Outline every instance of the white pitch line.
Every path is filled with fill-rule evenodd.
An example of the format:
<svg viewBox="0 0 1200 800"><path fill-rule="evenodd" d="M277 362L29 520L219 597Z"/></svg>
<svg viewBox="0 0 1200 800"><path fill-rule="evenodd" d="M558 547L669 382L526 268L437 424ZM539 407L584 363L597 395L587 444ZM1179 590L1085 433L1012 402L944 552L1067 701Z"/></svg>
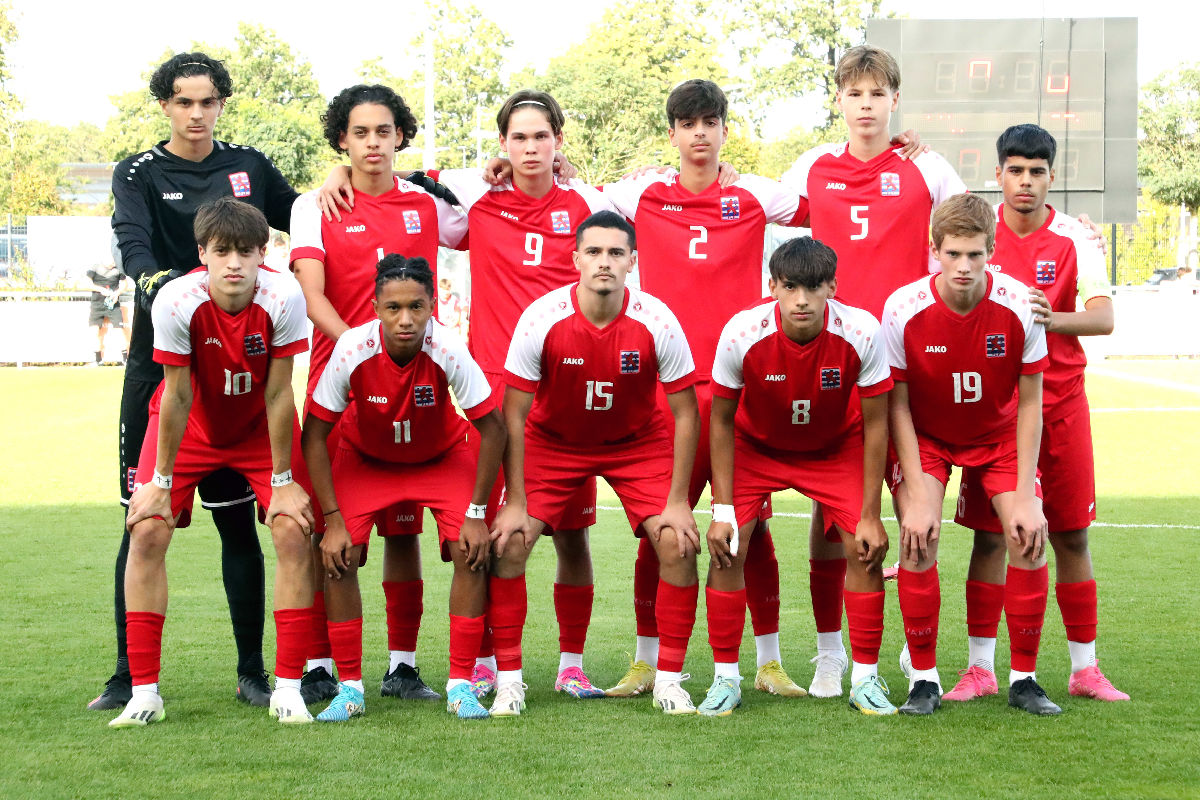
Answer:
<svg viewBox="0 0 1200 800"><path fill-rule="evenodd" d="M1088 367L1088 374L1111 378L1120 379L1168 389L1196 394L1200 394L1200 387L1192 384L1187 384L1151 377L1133 375L1100 367Z"/></svg>
<svg viewBox="0 0 1200 800"><path fill-rule="evenodd" d="M1200 531L1200 525L1162 524L1140 524L1093 522L1090 527L1097 528L1136 529L1165 529L1195 531ZM806 513L774 512L773 517L796 519L811 519L811 514ZM620 506L607 506L597 505L595 509L606 511L624 511ZM695 509L694 514L698 515L711 516L711 511L704 509ZM896 522L898 518L887 516L880 518L886 522ZM942 519L944 525L954 524L954 519Z"/></svg>
<svg viewBox="0 0 1200 800"><path fill-rule="evenodd" d="M1194 406L1192 407L1137 407L1115 408L1092 408L1090 412L1094 414L1111 413L1155 412L1181 413L1194 412L1200 411L1200 406Z"/></svg>

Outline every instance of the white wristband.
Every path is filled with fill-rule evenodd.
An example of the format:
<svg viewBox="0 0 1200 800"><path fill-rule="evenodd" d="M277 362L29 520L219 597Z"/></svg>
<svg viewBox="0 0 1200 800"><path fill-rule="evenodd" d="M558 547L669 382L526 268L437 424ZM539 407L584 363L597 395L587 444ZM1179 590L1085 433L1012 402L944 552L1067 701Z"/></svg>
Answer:
<svg viewBox="0 0 1200 800"><path fill-rule="evenodd" d="M289 469L284 472L272 475L271 480L271 487L280 487L285 486L293 482L292 471Z"/></svg>
<svg viewBox="0 0 1200 800"><path fill-rule="evenodd" d="M152 484L161 489L171 489L173 484L173 475L164 475L155 470L153 471Z"/></svg>
<svg viewBox="0 0 1200 800"><path fill-rule="evenodd" d="M465 517L469 519L484 519L486 515L487 505L475 504L468 504L468 507L465 513Z"/></svg>
<svg viewBox="0 0 1200 800"><path fill-rule="evenodd" d="M730 524L736 528L737 526L734 506L730 504L716 504L714 503L711 508L714 522Z"/></svg>

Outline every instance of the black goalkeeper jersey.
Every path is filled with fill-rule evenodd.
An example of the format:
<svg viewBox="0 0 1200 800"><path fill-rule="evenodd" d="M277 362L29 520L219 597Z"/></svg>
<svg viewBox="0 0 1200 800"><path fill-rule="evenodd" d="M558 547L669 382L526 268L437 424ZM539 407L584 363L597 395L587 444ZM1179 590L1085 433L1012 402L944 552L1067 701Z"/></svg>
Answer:
<svg viewBox="0 0 1200 800"><path fill-rule="evenodd" d="M174 156L165 149L165 139L149 150L127 158L118 164L111 179L115 203L112 226L121 258L122 271L136 281L141 274L173 269L189 270L200 264L193 232L193 220L199 205L230 194L262 210L272 228L288 232L292 205L298 195L267 156L254 148L214 140L214 149L203 161L196 162ZM162 379L162 368L152 359L153 333L150 315L137 303L134 307L133 326L126 378L156 382Z"/></svg>

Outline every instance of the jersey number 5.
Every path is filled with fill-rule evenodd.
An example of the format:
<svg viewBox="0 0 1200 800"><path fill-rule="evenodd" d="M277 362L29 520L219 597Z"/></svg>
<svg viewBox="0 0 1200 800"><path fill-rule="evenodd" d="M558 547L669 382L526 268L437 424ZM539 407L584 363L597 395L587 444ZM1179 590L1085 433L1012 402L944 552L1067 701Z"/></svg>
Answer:
<svg viewBox="0 0 1200 800"><path fill-rule="evenodd" d="M870 208L865 205L850 206L850 218L852 223L857 223L860 227L858 232L850 236L850 240L862 240L867 238L868 234L868 220L864 213Z"/></svg>
<svg viewBox="0 0 1200 800"><path fill-rule="evenodd" d="M587 383L587 393L585 401L585 409L600 411L611 409L613 401L612 394L613 382L589 381Z"/></svg>

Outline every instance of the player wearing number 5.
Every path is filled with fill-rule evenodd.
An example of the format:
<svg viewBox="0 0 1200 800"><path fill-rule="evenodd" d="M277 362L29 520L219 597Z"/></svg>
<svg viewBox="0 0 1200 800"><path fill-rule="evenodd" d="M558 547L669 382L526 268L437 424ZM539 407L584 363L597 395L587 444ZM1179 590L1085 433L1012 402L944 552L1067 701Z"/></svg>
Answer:
<svg viewBox="0 0 1200 800"><path fill-rule="evenodd" d="M1045 327L1037 323L1026 286L1011 277L984 269L995 247L995 211L979 196L960 194L936 209L932 221L933 252L942 271L900 288L886 301L882 323L884 340L896 383L891 404L891 430L900 468L888 477L901 519L901 562L898 591L912 665L909 699L899 711L910 714L930 714L939 707L942 691L936 667L936 649L940 600L937 565L941 510L951 467L970 467L995 509L1003 527L1011 565L1030 571L1044 566L1047 525L1037 488L1036 471L1042 423L1042 373L1048 363ZM1048 591L1043 583L1039 598L1033 598L1011 640L1015 663L1031 647L1035 660ZM1032 679L1033 663L1018 667L1027 671L1042 713L1059 713Z"/></svg>
<svg viewBox="0 0 1200 800"><path fill-rule="evenodd" d="M651 536L660 563L656 610L661 643L654 692L655 703L668 714L694 713L696 707L681 686L683 660L696 615L698 533L687 495L699 428L693 360L684 333L673 313L658 299L624 285L637 261L634 228L614 212L600 212L579 225L574 261L580 273L578 284L553 291L534 302L519 319L506 364L505 418L510 438L506 458L507 502L494 523L498 556L492 572L503 579L523 575L529 552L549 522L559 517L575 491L596 476L603 476L619 495L634 533ZM490 598L496 654L516 651L519 660L522 618L510 612L503 597ZM502 675L493 714L519 714L524 705L519 672ZM673 441L654 396L660 381L667 394L675 424Z"/></svg>

